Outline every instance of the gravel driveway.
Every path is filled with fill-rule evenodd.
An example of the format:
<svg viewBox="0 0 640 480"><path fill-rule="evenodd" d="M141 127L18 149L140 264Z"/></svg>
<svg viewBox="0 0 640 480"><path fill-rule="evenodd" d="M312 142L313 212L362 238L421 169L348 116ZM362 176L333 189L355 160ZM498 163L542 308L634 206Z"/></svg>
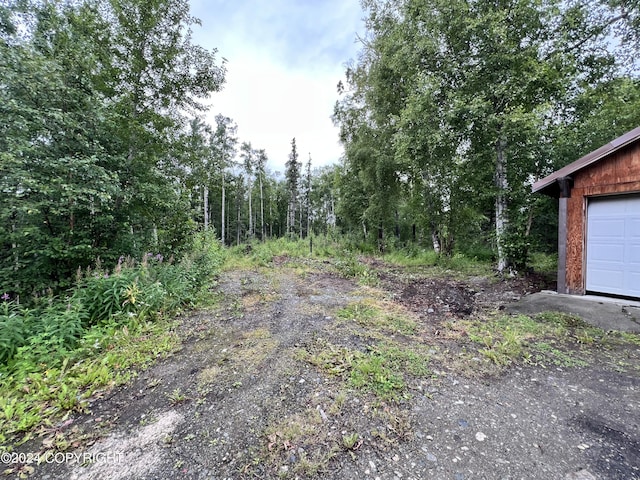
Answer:
<svg viewBox="0 0 640 480"><path fill-rule="evenodd" d="M53 479L234 479L238 478L425 479L471 480L476 479L640 479L640 348L636 342L620 343L615 347L577 346L581 361L564 365L515 361L494 369L457 322L493 311L523 295L528 286L479 278L464 280L393 273L371 288L321 268L286 263L275 268L228 272L219 281L220 307L180 318L181 350L140 374L133 383L92 404L91 414L75 418L72 425L87 433L100 427L101 439L76 451L91 461L42 464L32 478Z"/></svg>

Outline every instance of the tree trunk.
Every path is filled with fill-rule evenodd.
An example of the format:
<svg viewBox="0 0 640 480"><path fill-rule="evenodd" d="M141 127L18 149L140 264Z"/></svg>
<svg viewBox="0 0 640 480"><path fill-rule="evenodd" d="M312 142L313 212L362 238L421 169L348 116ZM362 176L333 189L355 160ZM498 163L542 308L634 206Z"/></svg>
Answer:
<svg viewBox="0 0 640 480"><path fill-rule="evenodd" d="M16 293L20 291L20 283L18 274L19 268L19 259L20 261L18 250L18 245L16 241L16 226L15 219L17 215L15 211L12 216L13 217L12 228L12 246L14 265L15 278L16 280L15 285L15 289ZM16 302L19 303L19 296Z"/></svg>
<svg viewBox="0 0 640 480"><path fill-rule="evenodd" d="M508 224L507 196L508 184L506 159L505 155L506 141L501 137L496 144L496 157L495 184L497 188L497 193L495 203L495 215L496 239L498 259L497 265L497 269L501 274L508 266L508 261L504 249L504 239Z"/></svg>
<svg viewBox="0 0 640 480"><path fill-rule="evenodd" d="M209 191L208 186L204 186L204 195L203 203L204 225L204 229L206 232L209 228Z"/></svg>
<svg viewBox="0 0 640 480"><path fill-rule="evenodd" d="M236 245L240 245L241 227L241 204L240 199L238 194L237 197L237 221L236 230L237 228L236 237Z"/></svg>
<svg viewBox="0 0 640 480"><path fill-rule="evenodd" d="M307 211L306 226L307 236L311 235L311 212L310 203L310 199L309 197L307 204Z"/></svg>
<svg viewBox="0 0 640 480"><path fill-rule="evenodd" d="M252 183L250 178L249 181L248 197L249 201L249 222L248 235L249 239L253 238L254 233L253 228L253 223L252 202Z"/></svg>
<svg viewBox="0 0 640 480"><path fill-rule="evenodd" d="M432 242L435 253L440 254L441 252L441 244L437 230L434 227L432 230Z"/></svg>
<svg viewBox="0 0 640 480"><path fill-rule="evenodd" d="M225 190L224 173L223 171L222 178L222 188L221 199L222 203L221 212L221 239L223 247L226 244L225 239Z"/></svg>
<svg viewBox="0 0 640 480"><path fill-rule="evenodd" d="M378 231L378 249L380 253L384 253L385 248L384 247L384 232L382 224L379 224Z"/></svg>
<svg viewBox="0 0 640 480"><path fill-rule="evenodd" d="M302 200L300 200L299 211L299 238L302 239L304 238L303 223L303 209Z"/></svg>
<svg viewBox="0 0 640 480"><path fill-rule="evenodd" d="M264 241L265 239L265 233L264 210L264 206L263 187L262 174L261 172L259 177L260 199L261 221L261 240Z"/></svg>
<svg viewBox="0 0 640 480"><path fill-rule="evenodd" d="M269 237L272 238L273 236L273 195L271 191L270 195L269 208Z"/></svg>

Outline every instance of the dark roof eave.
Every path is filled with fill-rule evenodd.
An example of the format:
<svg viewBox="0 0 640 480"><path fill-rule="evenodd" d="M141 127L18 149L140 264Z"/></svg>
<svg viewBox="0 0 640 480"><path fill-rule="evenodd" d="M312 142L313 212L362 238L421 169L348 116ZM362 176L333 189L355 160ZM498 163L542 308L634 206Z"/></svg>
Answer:
<svg viewBox="0 0 640 480"><path fill-rule="evenodd" d="M570 176L576 172L585 168L595 163L608 156L627 145L640 139L640 127L637 127L594 151L586 155L546 177L534 183L531 190L535 193L540 193L556 197L559 196L559 191L558 180Z"/></svg>

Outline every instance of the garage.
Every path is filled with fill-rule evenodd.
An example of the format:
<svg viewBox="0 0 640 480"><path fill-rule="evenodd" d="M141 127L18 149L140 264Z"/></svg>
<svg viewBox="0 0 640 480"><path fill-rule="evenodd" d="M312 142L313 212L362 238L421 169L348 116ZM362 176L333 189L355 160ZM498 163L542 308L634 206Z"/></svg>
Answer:
<svg viewBox="0 0 640 480"><path fill-rule="evenodd" d="M533 184L533 191L558 198L558 292L581 295L593 293L640 299L640 127L628 132Z"/></svg>
<svg viewBox="0 0 640 480"><path fill-rule="evenodd" d="M633 297L640 297L640 195L621 195L613 197L592 198L588 200L587 217L586 276L586 291L592 293L601 293Z"/></svg>

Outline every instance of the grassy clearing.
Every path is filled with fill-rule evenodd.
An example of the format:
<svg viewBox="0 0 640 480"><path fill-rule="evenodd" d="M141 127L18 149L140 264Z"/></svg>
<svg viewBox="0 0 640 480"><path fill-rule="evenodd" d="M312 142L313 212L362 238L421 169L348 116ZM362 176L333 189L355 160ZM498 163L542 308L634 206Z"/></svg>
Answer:
<svg viewBox="0 0 640 480"><path fill-rule="evenodd" d="M364 351L350 349L346 347L336 345L324 340L317 339L313 344L308 345L306 349L299 349L296 354L297 358L308 362L328 374L339 377L345 381L347 386L363 392L373 394L382 401L398 400L409 396L408 379L415 377L422 378L432 376L429 367L430 357L425 348L419 345L405 346L390 341L370 346Z"/></svg>
<svg viewBox="0 0 640 480"><path fill-rule="evenodd" d="M386 333L399 333L405 335L413 335L416 333L418 326L417 322L398 307L394 305L385 304L371 299L353 303L342 309L337 312L337 317L343 320L356 322L360 326Z"/></svg>
<svg viewBox="0 0 640 480"><path fill-rule="evenodd" d="M544 367L555 366L568 367L588 365L592 358L591 354L596 350L602 350L626 343L638 345L639 335L612 332L607 333L600 329L587 324L577 316L558 312L544 312L533 317L523 315L511 316L499 315L482 319L460 320L447 325L449 339L463 340L466 336L475 348L467 356L467 361L475 358L474 351L485 361L502 368L514 364L526 364Z"/></svg>
<svg viewBox="0 0 640 480"><path fill-rule="evenodd" d="M240 270L250 268L271 266L274 259L290 259L294 260L332 258L343 255L343 248L340 243L333 240L328 237L321 236L311 239L294 239L284 238L272 239L265 242L256 241L245 245L230 247L224 267L225 270Z"/></svg>
<svg viewBox="0 0 640 480"><path fill-rule="evenodd" d="M462 253L456 253L450 257L443 256L436 253L432 250L411 250L407 249L394 251L384 255L384 260L394 265L411 268L430 268L434 274L451 274L453 273L465 276L488 276L493 275L493 266L491 262L474 257L470 257Z"/></svg>

